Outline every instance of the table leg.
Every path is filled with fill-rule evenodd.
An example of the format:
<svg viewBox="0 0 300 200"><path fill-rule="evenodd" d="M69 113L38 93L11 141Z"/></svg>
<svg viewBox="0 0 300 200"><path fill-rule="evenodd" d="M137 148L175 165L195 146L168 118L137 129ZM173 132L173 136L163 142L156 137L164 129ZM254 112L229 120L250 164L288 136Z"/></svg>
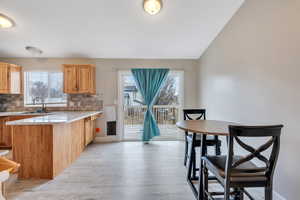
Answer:
<svg viewBox="0 0 300 200"><path fill-rule="evenodd" d="M198 181L199 186L198 193L198 198L196 199L201 200L205 200L204 190L204 186L203 181L204 180L203 173L203 163L201 159L202 156L205 156L207 147L206 146L206 136L207 135L203 134L201 136L200 158L199 167L199 183Z"/></svg>

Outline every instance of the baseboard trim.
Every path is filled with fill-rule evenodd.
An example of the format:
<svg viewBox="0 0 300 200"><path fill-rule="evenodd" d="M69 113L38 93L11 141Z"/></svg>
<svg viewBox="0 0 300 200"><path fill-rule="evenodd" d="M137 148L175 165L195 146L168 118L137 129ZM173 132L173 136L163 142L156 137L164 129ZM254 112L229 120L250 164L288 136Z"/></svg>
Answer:
<svg viewBox="0 0 300 200"><path fill-rule="evenodd" d="M273 191L273 195L275 198L275 200L288 200L285 198L275 191Z"/></svg>
<svg viewBox="0 0 300 200"><path fill-rule="evenodd" d="M114 142L118 142L120 141L119 137L113 136L107 136L103 137L96 137L94 141L95 142L103 143Z"/></svg>

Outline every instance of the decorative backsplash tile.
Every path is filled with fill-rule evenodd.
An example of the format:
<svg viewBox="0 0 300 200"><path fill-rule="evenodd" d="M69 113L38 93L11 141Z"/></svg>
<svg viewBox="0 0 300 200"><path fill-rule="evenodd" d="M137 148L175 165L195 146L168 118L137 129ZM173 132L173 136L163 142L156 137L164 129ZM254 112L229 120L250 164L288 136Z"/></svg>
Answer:
<svg viewBox="0 0 300 200"><path fill-rule="evenodd" d="M24 109L24 104L23 95L13 94L0 94L0 110L1 112L10 111L23 111Z"/></svg>
<svg viewBox="0 0 300 200"><path fill-rule="evenodd" d="M68 103L67 107L47 107L47 110L52 111L87 111L102 110L103 106L103 102L100 95L75 94L71 94L73 95L68 95ZM33 111L37 109L36 107L24 107L24 102L23 95L4 94L0 94L0 112L26 111Z"/></svg>
<svg viewBox="0 0 300 200"><path fill-rule="evenodd" d="M78 94L72 94L68 95L68 109L70 110L79 111L98 110L102 110L103 106L103 102L100 95L96 95Z"/></svg>

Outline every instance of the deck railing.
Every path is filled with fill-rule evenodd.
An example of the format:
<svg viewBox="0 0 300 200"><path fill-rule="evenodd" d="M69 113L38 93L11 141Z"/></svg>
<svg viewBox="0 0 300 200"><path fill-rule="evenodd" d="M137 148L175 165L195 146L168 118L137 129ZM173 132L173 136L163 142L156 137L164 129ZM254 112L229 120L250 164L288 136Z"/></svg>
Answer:
<svg viewBox="0 0 300 200"><path fill-rule="evenodd" d="M178 120L178 113L179 107L173 106L154 106L152 111L158 124L175 124ZM130 125L139 124L143 123L144 118L144 114L146 110L146 106L124 106L124 119L125 125Z"/></svg>

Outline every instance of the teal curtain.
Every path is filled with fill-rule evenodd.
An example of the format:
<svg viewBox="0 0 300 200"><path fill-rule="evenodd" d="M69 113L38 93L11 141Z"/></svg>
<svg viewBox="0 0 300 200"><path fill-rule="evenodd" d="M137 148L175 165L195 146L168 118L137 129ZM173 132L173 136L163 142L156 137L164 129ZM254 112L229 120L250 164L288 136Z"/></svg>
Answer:
<svg viewBox="0 0 300 200"><path fill-rule="evenodd" d="M142 139L144 142L148 142L150 140L155 136L159 136L160 132L155 119L153 115L152 110L153 106L160 91L166 80L167 76L169 72L169 69L131 69L132 73L137 86L143 98L144 103L147 107L147 109L145 113L143 131Z"/></svg>

